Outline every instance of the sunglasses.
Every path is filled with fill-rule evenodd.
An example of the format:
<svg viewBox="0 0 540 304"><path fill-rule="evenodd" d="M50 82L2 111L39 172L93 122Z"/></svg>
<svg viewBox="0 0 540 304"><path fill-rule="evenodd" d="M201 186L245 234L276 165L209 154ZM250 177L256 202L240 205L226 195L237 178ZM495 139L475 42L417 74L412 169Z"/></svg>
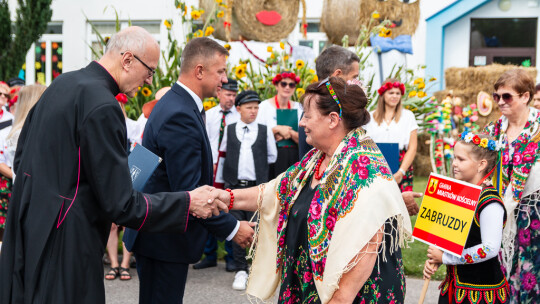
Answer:
<svg viewBox="0 0 540 304"><path fill-rule="evenodd" d="M151 68L137 56L134 54L132 54L135 59L136 59L148 69L148 78L153 77L156 71L154 71L156 70ZM122 52L121 55L124 55L124 52Z"/></svg>
<svg viewBox="0 0 540 304"><path fill-rule="evenodd" d="M494 101L498 103L500 101L501 97L502 99L505 103L509 103L512 102L514 96L519 96L520 98L523 94L524 93L518 94L516 94L504 93L500 95L497 93L493 93L493 97Z"/></svg>
<svg viewBox="0 0 540 304"><path fill-rule="evenodd" d="M10 94L8 93L0 93L0 96L4 96L4 97L9 99L10 98Z"/></svg>
<svg viewBox="0 0 540 304"><path fill-rule="evenodd" d="M294 88L296 87L296 83L294 82L289 83L285 82L280 82L280 86L283 88L287 88L285 87L289 86L289 88Z"/></svg>

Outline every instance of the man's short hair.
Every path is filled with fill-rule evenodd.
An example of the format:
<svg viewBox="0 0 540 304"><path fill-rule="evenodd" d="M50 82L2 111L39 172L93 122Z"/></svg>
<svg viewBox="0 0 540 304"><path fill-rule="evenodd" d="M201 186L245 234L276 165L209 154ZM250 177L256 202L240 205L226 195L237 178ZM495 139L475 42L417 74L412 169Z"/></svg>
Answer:
<svg viewBox="0 0 540 304"><path fill-rule="evenodd" d="M222 55L229 56L228 50L215 41L209 38L205 37L201 37L199 38L195 38L188 42L183 51L181 57L181 73L185 70L190 70L198 64L205 62L210 59L211 59L217 54Z"/></svg>
<svg viewBox="0 0 540 304"><path fill-rule="evenodd" d="M316 60L316 70L318 78L321 80L332 75L337 69L341 69L343 73L347 74L351 71L352 67L351 66L353 62L360 62L360 58L353 52L343 47L334 45L327 48L322 52Z"/></svg>

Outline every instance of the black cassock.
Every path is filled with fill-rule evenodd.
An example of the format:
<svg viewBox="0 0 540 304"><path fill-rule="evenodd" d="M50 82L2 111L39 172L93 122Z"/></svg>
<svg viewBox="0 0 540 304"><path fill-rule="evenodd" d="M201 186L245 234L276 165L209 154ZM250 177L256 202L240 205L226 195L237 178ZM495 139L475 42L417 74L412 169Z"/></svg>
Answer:
<svg viewBox="0 0 540 304"><path fill-rule="evenodd" d="M28 116L19 139L14 166L16 178L8 211L7 224L0 256L0 303L105 303L102 259L112 222L132 228L150 232L185 232L189 205L189 195L185 192L161 194L143 194L133 190L127 162L125 120L115 96L119 91L117 83L99 63L93 61L86 68L59 76L44 93L40 100Z"/></svg>

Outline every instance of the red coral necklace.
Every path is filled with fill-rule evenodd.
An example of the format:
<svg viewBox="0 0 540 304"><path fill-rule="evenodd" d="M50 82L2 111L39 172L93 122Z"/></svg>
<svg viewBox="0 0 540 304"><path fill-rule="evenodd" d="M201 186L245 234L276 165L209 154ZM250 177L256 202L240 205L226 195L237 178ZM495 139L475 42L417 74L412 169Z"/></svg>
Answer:
<svg viewBox="0 0 540 304"><path fill-rule="evenodd" d="M324 174L324 170L323 172L319 174L320 168L320 167L326 156L326 154L323 154L321 158L318 161L316 165L315 172L315 177L318 181L319 180L321 179L323 174Z"/></svg>

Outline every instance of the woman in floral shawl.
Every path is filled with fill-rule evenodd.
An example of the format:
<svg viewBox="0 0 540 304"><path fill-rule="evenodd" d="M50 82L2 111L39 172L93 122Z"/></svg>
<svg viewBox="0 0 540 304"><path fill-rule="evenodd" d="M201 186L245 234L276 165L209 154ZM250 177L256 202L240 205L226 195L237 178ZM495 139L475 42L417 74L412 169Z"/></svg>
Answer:
<svg viewBox="0 0 540 304"><path fill-rule="evenodd" d="M228 203L233 196L233 209L258 210L260 219L256 236L252 250L253 262L247 288L247 295L265 301L271 300L280 284L279 303L404 303L405 283L400 248L411 233L411 223L399 189L381 152L361 127L369 121L369 114L365 108L367 101L366 95L357 82L346 83L341 79L333 77L311 85L307 89L303 99L306 112L300 123L306 130L307 142L315 147L299 162L272 181L254 188L232 191L231 195L219 195Z"/></svg>
<svg viewBox="0 0 540 304"><path fill-rule="evenodd" d="M502 160L494 178L494 184L498 187L508 214L508 221L503 232L502 261L508 280L512 294L510 303L540 303L540 257L538 249L540 245L540 219L539 215L540 195L540 172L539 147L538 143L540 139L540 111L534 108L529 107L533 96L535 87L533 79L522 69L516 69L505 72L497 81L494 86L495 90L494 99L498 104L502 114L500 119L486 127L486 132L495 138L502 147Z"/></svg>

